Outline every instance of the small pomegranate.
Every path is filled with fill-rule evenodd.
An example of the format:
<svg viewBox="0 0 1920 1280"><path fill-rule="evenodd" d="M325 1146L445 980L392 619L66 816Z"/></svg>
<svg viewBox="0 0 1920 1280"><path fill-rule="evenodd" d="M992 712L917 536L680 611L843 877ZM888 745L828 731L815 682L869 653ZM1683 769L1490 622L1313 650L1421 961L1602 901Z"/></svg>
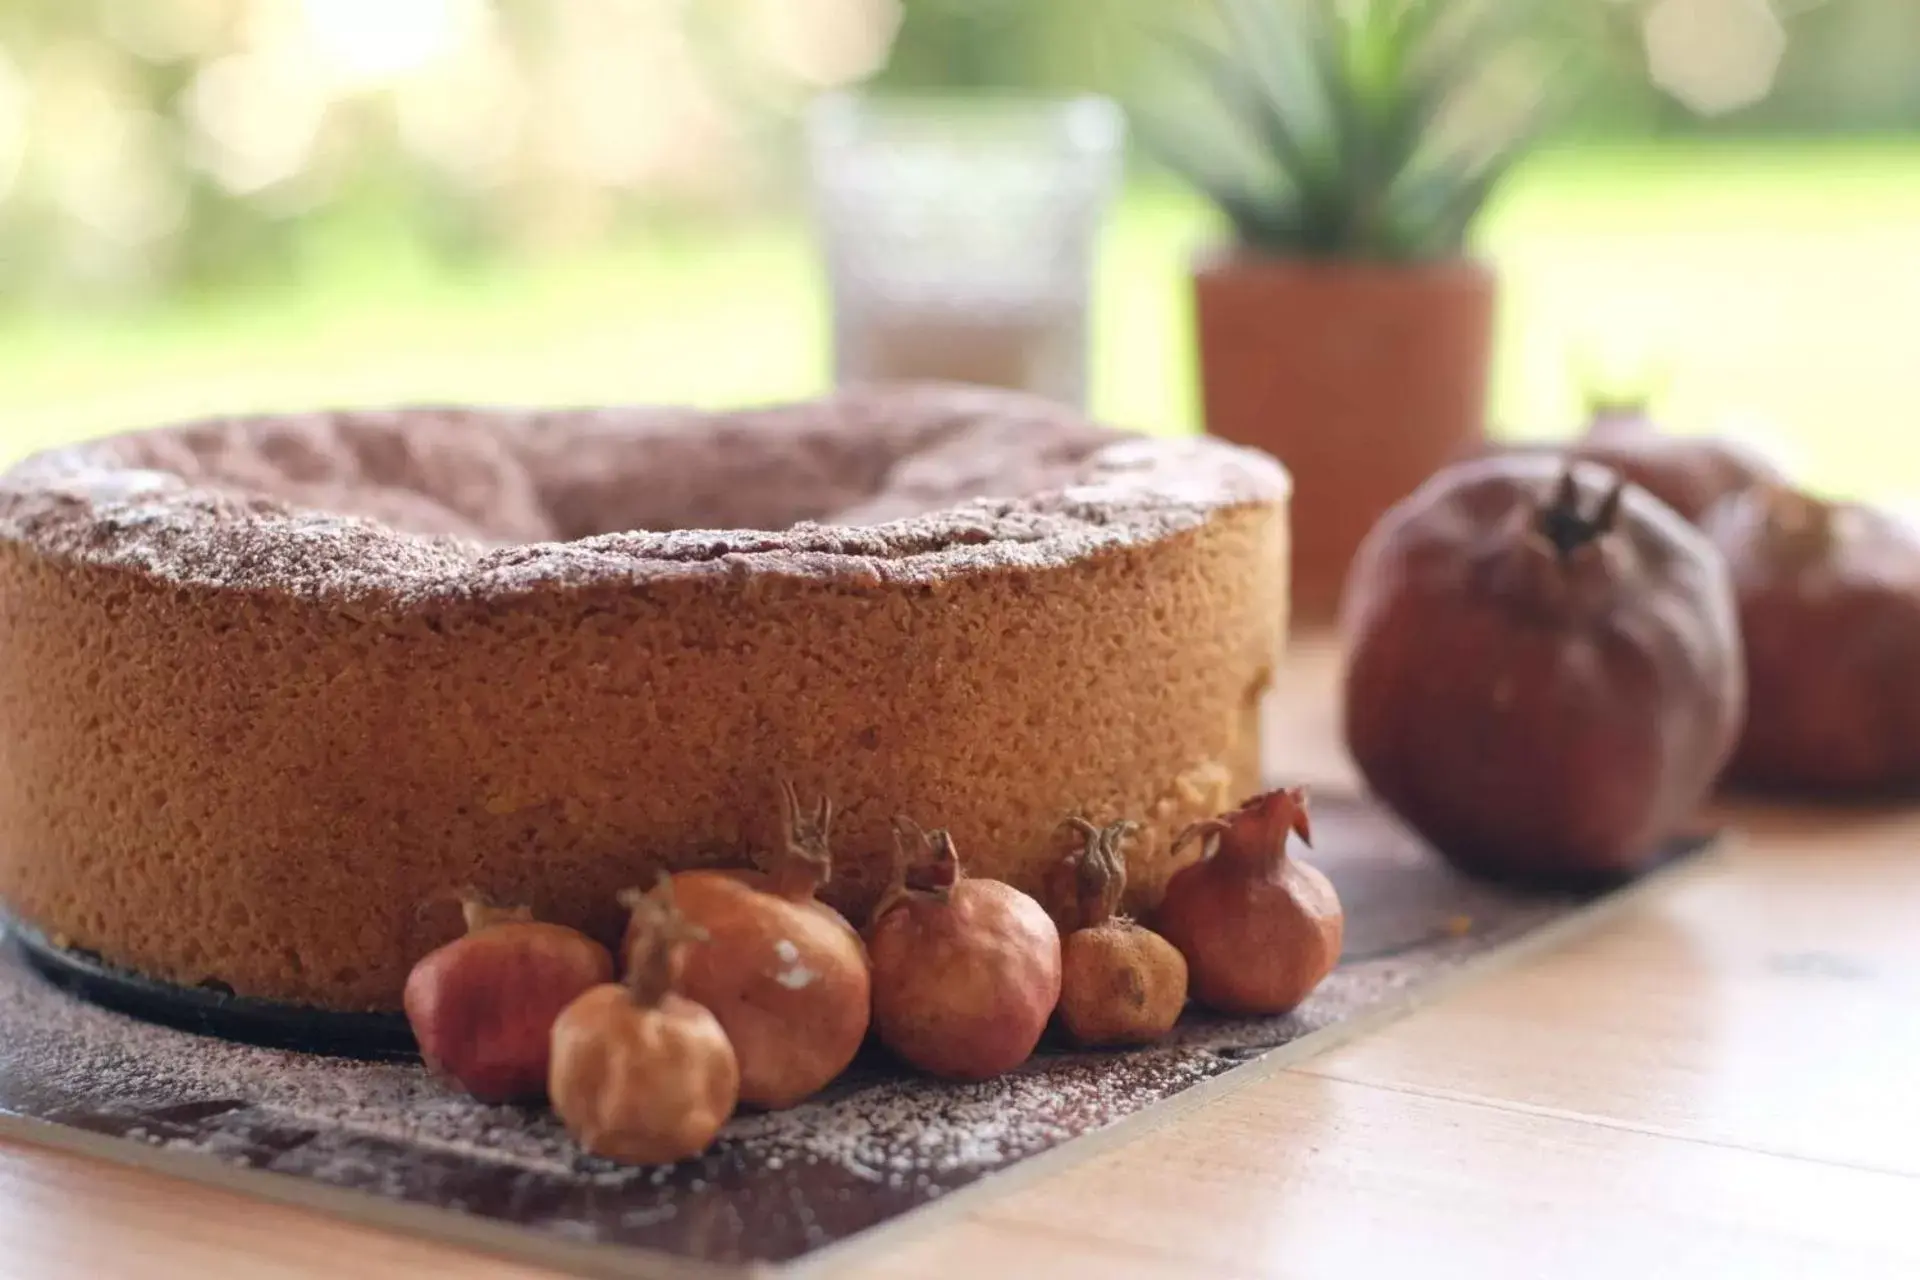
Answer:
<svg viewBox="0 0 1920 1280"><path fill-rule="evenodd" d="M791 786L782 788L786 835L784 848L764 873L701 870L676 874L673 887L680 911L710 938L688 955L678 990L711 1011L724 1028L739 1060L741 1102L768 1109L787 1108L820 1090L847 1068L866 1036L871 1010L870 976L864 945L845 919L814 896L832 873L828 841L833 809L824 798L812 814L804 813Z"/></svg>
<svg viewBox="0 0 1920 1280"><path fill-rule="evenodd" d="M1451 861L1470 872L1537 882L1568 882L1616 876L1644 867L1703 801L1734 745L1744 713L1745 679L1733 592L1724 562L1704 536L1647 493L1593 464L1511 456L1482 459L1443 471L1387 514L1365 542L1348 585L1343 621L1348 660L1344 691L1347 746L1373 792Z"/></svg>
<svg viewBox="0 0 1920 1280"><path fill-rule="evenodd" d="M1782 486L1755 490L1716 510L1705 529L1731 566L1746 650L1749 693L1746 725L1727 775L1734 786L1812 794L1887 794L1920 791L1920 535L1896 518L1859 505L1827 503Z"/></svg>
<svg viewBox="0 0 1920 1280"><path fill-rule="evenodd" d="M1029 1059L1057 1004L1061 989L1061 945L1055 924L1035 899L1003 882L965 877L948 831L927 832L905 818L897 819L895 881L876 907L865 934L872 966L874 1028L880 1040L902 1059L929 1074L959 1080L987 1080Z"/></svg>
<svg viewBox="0 0 1920 1280"><path fill-rule="evenodd" d="M500 1102L541 1097L547 1084L550 1030L562 1010L583 992L612 978L614 964L606 948L578 931L560 925L535 921L527 907L496 908L469 891L460 896L468 934L429 953L412 968L404 988L402 1004L427 1068L485 1102Z"/></svg>
<svg viewBox="0 0 1920 1280"><path fill-rule="evenodd" d="M740 1080L737 1059L722 1027L710 1011L674 991L688 943L704 940L704 933L681 916L674 903L672 880L662 875L650 893L630 895L632 945L625 983L595 986L568 1006L553 1025L549 1093L555 1111L584 1149L614 1160L642 1164L675 1162L707 1150L735 1108Z"/></svg>
<svg viewBox="0 0 1920 1280"><path fill-rule="evenodd" d="M1136 827L1127 821L1101 828L1079 817L1067 824L1084 838L1084 848L1062 864L1070 867L1074 891L1060 913L1071 922L1062 942L1062 975L1058 1017L1070 1036L1083 1046L1104 1047L1148 1044L1161 1038L1175 1025L1187 1001L1188 964L1171 942L1117 912L1126 888L1126 865L1121 846Z"/></svg>
<svg viewBox="0 0 1920 1280"><path fill-rule="evenodd" d="M1294 1009L1325 979L1339 960L1345 919L1335 889L1320 871L1289 856L1286 843L1292 835L1311 845L1306 791L1298 788L1271 792L1250 800L1234 813L1198 824L1181 834L1176 849L1197 835L1208 842L1203 858L1174 874L1154 919L1158 930L1187 960L1194 999L1218 1012L1237 1015L1278 1015Z"/></svg>

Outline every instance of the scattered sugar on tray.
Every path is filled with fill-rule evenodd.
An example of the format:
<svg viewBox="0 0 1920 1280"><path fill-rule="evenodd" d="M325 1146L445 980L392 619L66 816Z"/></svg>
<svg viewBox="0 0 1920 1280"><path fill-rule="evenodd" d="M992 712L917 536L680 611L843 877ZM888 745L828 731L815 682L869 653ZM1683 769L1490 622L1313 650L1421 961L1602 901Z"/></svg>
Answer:
<svg viewBox="0 0 1920 1280"><path fill-rule="evenodd" d="M669 1170L628 1170L582 1159L559 1125L542 1110L485 1106L451 1093L414 1065L343 1061L214 1040L140 1022L80 1002L18 972L0 986L0 1009L17 1038L13 1050L79 1094L107 1099L132 1112L143 1106L177 1109L197 1101L228 1100L252 1106L276 1127L361 1135L558 1176L587 1176L600 1185L666 1181ZM1217 1056L1198 1048L1154 1051L1129 1057L1047 1057L997 1081L958 1085L915 1079L882 1080L784 1112L741 1115L727 1130L720 1149L731 1159L771 1169L827 1164L867 1181L928 1171L938 1174L993 1168L1116 1119L1224 1068ZM222 1137L216 1121L168 1144L209 1149L250 1141L243 1132Z"/></svg>
<svg viewBox="0 0 1920 1280"><path fill-rule="evenodd" d="M43 1085L127 1118L134 1140L233 1159L252 1153L276 1168L355 1186L397 1188L394 1145L606 1189L670 1195L696 1181L725 1188L745 1169L776 1177L813 1178L824 1168L870 1184L907 1188L929 1196L1118 1120L1365 1006L1376 1004L1485 949L1490 937L1529 928L1554 910L1545 906L1494 925L1486 937L1450 937L1341 969L1298 1014L1286 1019L1226 1021L1192 1018L1159 1048L1127 1054L1045 1054L1011 1075L972 1085L893 1076L866 1065L828 1093L789 1111L738 1115L708 1158L691 1166L628 1168L583 1156L545 1109L485 1106L450 1091L416 1065L331 1059L205 1038L118 1015L61 993L8 959L0 965L0 1022L9 1029L9 1055Z"/></svg>

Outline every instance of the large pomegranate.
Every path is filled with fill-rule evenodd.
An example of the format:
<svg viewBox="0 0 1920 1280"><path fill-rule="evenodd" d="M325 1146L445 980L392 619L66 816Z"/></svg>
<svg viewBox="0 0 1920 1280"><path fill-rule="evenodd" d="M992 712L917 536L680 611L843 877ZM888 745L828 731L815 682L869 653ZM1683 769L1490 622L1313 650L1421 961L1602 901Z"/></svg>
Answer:
<svg viewBox="0 0 1920 1280"><path fill-rule="evenodd" d="M1444 470L1382 519L1361 550L1348 586L1342 619L1349 655L1344 692L1347 741L1373 791L1456 865L1484 874L1550 881L1616 875L1643 867L1707 795L1733 747L1743 716L1744 674L1733 591L1723 561L1706 539L1666 506L1615 474L1593 464L1514 455L1479 459Z"/></svg>
<svg viewBox="0 0 1920 1280"><path fill-rule="evenodd" d="M1746 493L1714 512L1705 529L1727 559L1738 598L1749 673L1748 719L1728 775L1730 783L1758 789L1814 793L1874 793L1920 791L1920 535L1892 516L1854 504L1830 504L1781 486Z"/></svg>

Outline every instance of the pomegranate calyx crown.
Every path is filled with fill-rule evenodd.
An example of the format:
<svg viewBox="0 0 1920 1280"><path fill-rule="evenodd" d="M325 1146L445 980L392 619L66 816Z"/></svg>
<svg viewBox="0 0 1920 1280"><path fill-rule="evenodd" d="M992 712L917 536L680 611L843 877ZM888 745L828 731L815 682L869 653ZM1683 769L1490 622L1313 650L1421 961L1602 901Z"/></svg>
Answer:
<svg viewBox="0 0 1920 1280"><path fill-rule="evenodd" d="M897 815L893 821L894 859L891 879L869 916L869 926L876 923L896 906L909 898L918 897L942 903L949 901L954 887L964 875L951 832L943 828L927 831L909 816Z"/></svg>
<svg viewBox="0 0 1920 1280"><path fill-rule="evenodd" d="M653 886L646 891L630 888L618 894L618 902L630 911L629 933L633 941L624 982L635 1004L649 1008L657 1006L678 984L687 944L706 941L709 935L706 929L682 915L675 903L672 876L663 869L657 871Z"/></svg>
<svg viewBox="0 0 1920 1280"><path fill-rule="evenodd" d="M761 858L761 869L769 876L779 896L799 900L812 897L831 879L832 861L829 839L834 809L830 798L823 796L811 813L802 808L794 784L784 780L780 784L783 814L783 847L780 852Z"/></svg>
<svg viewBox="0 0 1920 1280"><path fill-rule="evenodd" d="M1567 559L1580 549L1612 531L1617 523L1628 481L1625 476L1614 473L1614 484L1603 496L1590 516L1580 510L1580 492L1571 462L1563 471L1550 499L1538 507L1534 523L1535 530L1550 543L1561 560Z"/></svg>
<svg viewBox="0 0 1920 1280"><path fill-rule="evenodd" d="M1083 847L1066 857L1073 867L1072 902L1066 905L1071 909L1078 929L1090 928L1116 917L1125 892L1128 872L1122 846L1138 829L1138 824L1129 820L1118 821L1103 828L1080 816L1073 816L1062 822L1062 828L1076 831L1083 839Z"/></svg>
<svg viewBox="0 0 1920 1280"><path fill-rule="evenodd" d="M416 909L416 918L424 919L431 908L450 903L460 906L465 932L470 935L497 924L532 922L534 917L530 906L522 905L503 907L474 886L468 885L457 888L442 889L421 902Z"/></svg>
<svg viewBox="0 0 1920 1280"><path fill-rule="evenodd" d="M1306 787L1294 787L1274 790L1254 797L1229 814L1192 824L1178 835L1174 845L1175 853L1196 835L1210 841L1203 858L1285 858L1289 836L1297 836L1308 848L1313 844Z"/></svg>

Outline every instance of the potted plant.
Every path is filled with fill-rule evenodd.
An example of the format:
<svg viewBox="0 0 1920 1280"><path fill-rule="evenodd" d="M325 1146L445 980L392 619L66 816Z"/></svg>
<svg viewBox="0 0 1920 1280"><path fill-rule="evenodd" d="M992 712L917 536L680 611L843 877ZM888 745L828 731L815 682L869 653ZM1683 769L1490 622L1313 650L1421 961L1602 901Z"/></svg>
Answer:
<svg viewBox="0 0 1920 1280"><path fill-rule="evenodd" d="M1378 517L1440 467L1482 446L1496 306L1496 275L1468 251L1468 232L1491 192L1543 120L1550 96L1541 13L1556 6L1498 0L1217 0L1218 32L1176 36L1194 109L1141 117L1141 132L1163 160L1216 204L1232 228L1231 243L1203 255L1194 268L1202 399L1209 432L1277 455L1294 474L1294 608L1303 621L1326 621L1334 613L1351 556Z"/></svg>

